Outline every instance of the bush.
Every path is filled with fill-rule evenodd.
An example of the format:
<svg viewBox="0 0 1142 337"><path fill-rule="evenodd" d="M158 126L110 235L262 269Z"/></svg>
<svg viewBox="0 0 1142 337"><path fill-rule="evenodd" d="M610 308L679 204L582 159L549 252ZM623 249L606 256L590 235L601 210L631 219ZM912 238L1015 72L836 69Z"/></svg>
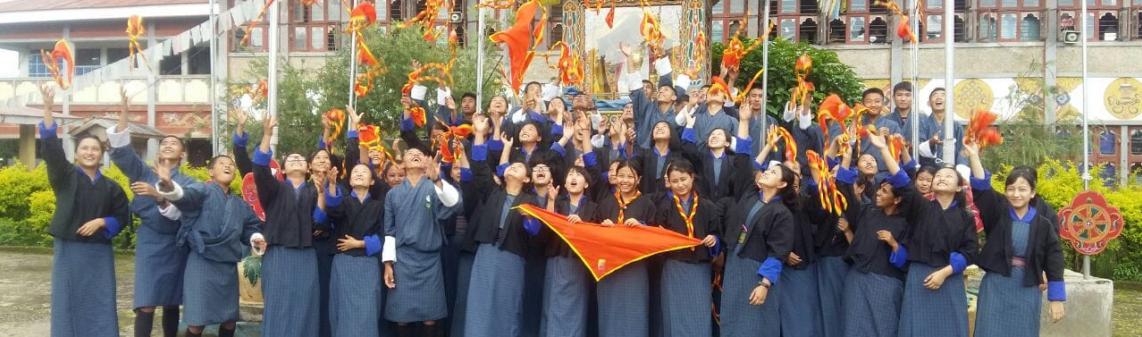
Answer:
<svg viewBox="0 0 1142 337"><path fill-rule="evenodd" d="M1142 186L1131 186L1124 188L1106 188L1101 178L1096 174L1092 174L1091 189L1102 194L1110 205L1117 207L1123 217L1125 227L1119 238L1111 242L1103 253L1091 257L1091 272L1096 276L1120 280L1142 281L1142 257L1142 219ZM1083 190L1082 173L1077 165L1052 159L1047 159L1038 168L1038 175L1037 195L1053 207L1056 211L1069 205L1077 194ZM1064 250L1067 256L1067 267L1081 272L1081 255L1074 252L1069 243L1064 243ZM994 173L992 184L997 191L1004 191L1004 180L1013 167L1009 165L1004 165ZM1101 168L1096 166L1091 172L1098 172Z"/></svg>
<svg viewBox="0 0 1142 337"><path fill-rule="evenodd" d="M796 79L793 73L794 64L799 56L806 53L813 59L813 67L808 78L815 86L816 90L813 95L812 102L822 102L827 95L835 93L851 104L860 101L863 85L851 67L841 62L834 51L819 49L807 43L789 41L783 38L778 38L770 42L769 53L769 62L766 71L768 75L765 87L768 95L766 107L766 112L770 115L779 117L790 98L792 88L796 87ZM733 85L743 89L750 79L762 66L762 48L760 47L748 53L742 60L738 80ZM721 43L715 43L711 49L711 69L719 70L725 45ZM748 44L752 42L747 39L742 39ZM760 79L755 87L761 86Z"/></svg>
<svg viewBox="0 0 1142 337"><path fill-rule="evenodd" d="M20 164L0 169L0 195L10 196L5 198L0 198L0 245L31 246L51 246L52 238L48 232L48 227L55 211L55 196L48 183L45 164L31 170ZM122 250L133 250L136 241L135 230L139 224L139 219L132 215L132 224L121 231L112 242L115 247ZM106 178L116 182L124 191L130 201L134 194L130 191L128 178L114 165L101 171ZM205 181L209 179L207 168L184 166L180 170L185 174L199 181ZM231 193L240 194L241 181L236 179L231 185Z"/></svg>

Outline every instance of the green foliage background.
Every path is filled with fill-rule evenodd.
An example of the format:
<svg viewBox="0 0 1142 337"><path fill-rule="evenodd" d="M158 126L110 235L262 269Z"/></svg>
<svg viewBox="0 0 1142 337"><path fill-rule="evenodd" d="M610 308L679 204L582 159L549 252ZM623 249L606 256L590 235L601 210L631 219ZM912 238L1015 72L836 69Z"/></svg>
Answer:
<svg viewBox="0 0 1142 337"><path fill-rule="evenodd" d="M770 42L766 85L768 97L766 111L770 115L779 117L790 97L792 88L796 87L796 79L793 73L796 60L800 55L807 53L814 61L808 80L814 83L816 91L813 95L813 102L819 102L832 93L838 94L846 101L852 103L859 101L863 86L852 67L841 62L835 52L819 48L803 42L792 42L783 38L777 38ZM734 86L743 89L757 71L762 68L762 48L758 47L746 55L741 62L739 76ZM711 49L711 69L719 69L725 45L721 43L714 43ZM752 42L748 39L742 39L747 45Z"/></svg>

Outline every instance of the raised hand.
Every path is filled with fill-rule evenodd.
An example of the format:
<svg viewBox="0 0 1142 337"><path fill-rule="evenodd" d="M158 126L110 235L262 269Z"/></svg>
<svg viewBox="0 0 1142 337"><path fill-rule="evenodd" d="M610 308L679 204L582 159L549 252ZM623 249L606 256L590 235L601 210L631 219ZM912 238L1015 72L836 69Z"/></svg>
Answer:
<svg viewBox="0 0 1142 337"><path fill-rule="evenodd" d="M54 100L54 90L50 84L45 83L40 87L40 91L42 96L43 104L44 126L50 126L54 124L54 119L52 115L52 108Z"/></svg>
<svg viewBox="0 0 1142 337"><path fill-rule="evenodd" d="M121 103L120 110L118 116L118 121L116 131L121 132L125 131L128 127L128 118L129 98L127 94L125 89L121 89L120 93L121 99Z"/></svg>
<svg viewBox="0 0 1142 337"><path fill-rule="evenodd" d="M426 174L430 181L437 182L440 176L440 172L441 154L437 153L429 164L426 168Z"/></svg>

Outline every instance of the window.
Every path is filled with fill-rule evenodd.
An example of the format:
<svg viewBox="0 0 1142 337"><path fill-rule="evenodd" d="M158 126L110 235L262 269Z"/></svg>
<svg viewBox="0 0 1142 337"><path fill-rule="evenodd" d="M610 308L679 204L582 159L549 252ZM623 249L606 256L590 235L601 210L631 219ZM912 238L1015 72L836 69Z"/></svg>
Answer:
<svg viewBox="0 0 1142 337"><path fill-rule="evenodd" d="M846 27L845 22L840 19L832 19L829 23L828 43L842 43L846 42Z"/></svg>
<svg viewBox="0 0 1142 337"><path fill-rule="evenodd" d="M1116 153L1117 137L1115 133L1107 130L1103 130L1100 135L1098 139L1099 145L1099 153L1105 155L1112 155Z"/></svg>
<svg viewBox="0 0 1142 337"><path fill-rule="evenodd" d="M160 75L182 75L182 54L176 54L174 55L169 55L163 58L160 62L160 67L159 71Z"/></svg>
<svg viewBox="0 0 1142 337"><path fill-rule="evenodd" d="M34 55L28 58L28 77L51 77L51 73L48 71L46 66L43 62L42 58Z"/></svg>
<svg viewBox="0 0 1142 337"><path fill-rule="evenodd" d="M851 26L849 30L850 32L850 41L867 41L867 32L868 28L867 26L866 17L851 17L850 20Z"/></svg>
<svg viewBox="0 0 1142 337"><path fill-rule="evenodd" d="M186 51L188 55L188 74L197 75L206 75L210 74L210 48L208 43L203 46L196 46L191 48Z"/></svg>
<svg viewBox="0 0 1142 337"><path fill-rule="evenodd" d="M75 70L75 75L82 75L101 67L101 49L77 49L74 56L76 65Z"/></svg>
<svg viewBox="0 0 1142 337"><path fill-rule="evenodd" d="M1039 18L1032 14L1027 14L1023 17L1020 29L1020 41L1040 41L1040 30L1041 26Z"/></svg>
<svg viewBox="0 0 1142 337"><path fill-rule="evenodd" d="M1131 150L1130 148L1131 155L1142 155L1142 130L1136 129L1131 133Z"/></svg>
<svg viewBox="0 0 1142 337"><path fill-rule="evenodd" d="M721 41L723 42L727 40L727 38L724 33L724 22L721 20L713 20L711 24L711 41Z"/></svg>
<svg viewBox="0 0 1142 337"><path fill-rule="evenodd" d="M1017 26L1017 14L1011 13L1004 13L1001 17L1001 31L1000 38L1004 40L1011 40L1015 39L1015 35L1017 31L1016 24Z"/></svg>
<svg viewBox="0 0 1142 337"><path fill-rule="evenodd" d="M108 48L106 52L107 56L107 64L113 63L118 61L129 57L130 55L129 49L125 48Z"/></svg>
<svg viewBox="0 0 1142 337"><path fill-rule="evenodd" d="M1137 12L1137 18L1134 22L1136 26L1135 37L1139 39L1142 39L1142 11Z"/></svg>
<svg viewBox="0 0 1142 337"><path fill-rule="evenodd" d="M801 24L799 28L799 37L801 41L812 43L817 40L817 30L818 26L814 19L810 18L806 18Z"/></svg>
<svg viewBox="0 0 1142 337"><path fill-rule="evenodd" d="M883 18L877 17L869 23L869 28L870 42L875 43L888 43L888 24Z"/></svg>
<svg viewBox="0 0 1142 337"><path fill-rule="evenodd" d="M1097 40L1104 41L1114 41L1118 40L1117 34L1118 30L1118 18L1111 12L1107 12L1098 19Z"/></svg>
<svg viewBox="0 0 1142 337"><path fill-rule="evenodd" d="M996 17L994 13L988 13L980 16L979 20L980 24L979 33L979 41L996 41L997 37Z"/></svg>

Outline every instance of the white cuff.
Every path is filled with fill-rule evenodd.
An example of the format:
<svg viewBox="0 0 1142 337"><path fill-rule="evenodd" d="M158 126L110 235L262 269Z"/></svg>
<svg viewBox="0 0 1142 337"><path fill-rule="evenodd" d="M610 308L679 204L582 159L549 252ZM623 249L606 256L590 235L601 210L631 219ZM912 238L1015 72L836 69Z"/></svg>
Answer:
<svg viewBox="0 0 1142 337"><path fill-rule="evenodd" d="M658 75L661 76L668 74L672 72L672 66L670 62L669 57L662 57L654 62L654 67Z"/></svg>
<svg viewBox="0 0 1142 337"><path fill-rule="evenodd" d="M181 212L178 207L171 203L168 203L167 207L158 206L159 214L170 220L176 221L180 219L181 215Z"/></svg>
<svg viewBox="0 0 1142 337"><path fill-rule="evenodd" d="M932 150L932 146L929 141L921 142L921 145L917 147L919 153L922 158L935 158L935 155Z"/></svg>
<svg viewBox="0 0 1142 337"><path fill-rule="evenodd" d="M169 201L178 201L184 196L184 192L180 185L172 179L171 183L173 186L173 191L165 192L160 189L158 182L154 186L158 194L165 199Z"/></svg>
<svg viewBox="0 0 1142 337"><path fill-rule="evenodd" d="M967 165L959 164L955 166L955 170L960 174L964 181L967 181L972 177L971 170Z"/></svg>
<svg viewBox="0 0 1142 337"><path fill-rule="evenodd" d="M734 136L735 137L729 137L730 139L730 144L729 149L734 150L738 149L737 148L738 142L738 137Z"/></svg>
<svg viewBox="0 0 1142 337"><path fill-rule="evenodd" d="M809 128L812 124L813 118L812 120L812 115L808 114L803 114L805 115L798 115L798 119L799 125L801 130L805 130Z"/></svg>
<svg viewBox="0 0 1142 337"><path fill-rule="evenodd" d="M382 262L396 262L396 238L392 236L385 236L384 241L382 245L382 252L381 254Z"/></svg>
<svg viewBox="0 0 1142 337"><path fill-rule="evenodd" d="M687 75L683 74L678 76L676 80L675 79L673 83L675 87L682 87L685 91L689 89L692 83L692 79Z"/></svg>
<svg viewBox="0 0 1142 337"><path fill-rule="evenodd" d="M131 142L131 134L129 130L129 127L121 132L115 133L116 126L106 129L107 137L111 147L114 148L119 148L129 146Z"/></svg>
<svg viewBox="0 0 1142 337"><path fill-rule="evenodd" d="M250 238L250 246L253 247L255 246L254 243L256 240L260 240L265 241L264 236L260 233L253 233Z"/></svg>
<svg viewBox="0 0 1142 337"><path fill-rule="evenodd" d="M426 96L428 88L422 85L415 85L411 90L410 97L415 100L424 100Z"/></svg>
<svg viewBox="0 0 1142 337"><path fill-rule="evenodd" d="M446 98L452 95L448 87L437 87L437 93L436 97L438 105L442 106L446 105Z"/></svg>
<svg viewBox="0 0 1142 337"><path fill-rule="evenodd" d="M688 119L687 121L691 108L692 107L686 106L676 113L675 120L676 124L684 126L688 123Z"/></svg>
<svg viewBox="0 0 1142 337"><path fill-rule="evenodd" d="M782 117L785 122L789 122L793 121L796 117L796 113L793 109L789 109L788 104L784 110Z"/></svg>
<svg viewBox="0 0 1142 337"><path fill-rule="evenodd" d="M542 99L546 102L546 101L550 101L559 95L560 89L558 86L549 83L543 85L542 95Z"/></svg>
<svg viewBox="0 0 1142 337"><path fill-rule="evenodd" d="M445 207L451 207L457 204L460 200L460 196L457 190L450 184L446 181L441 181L442 186L438 186L435 184L433 184L437 195L442 203Z"/></svg>

